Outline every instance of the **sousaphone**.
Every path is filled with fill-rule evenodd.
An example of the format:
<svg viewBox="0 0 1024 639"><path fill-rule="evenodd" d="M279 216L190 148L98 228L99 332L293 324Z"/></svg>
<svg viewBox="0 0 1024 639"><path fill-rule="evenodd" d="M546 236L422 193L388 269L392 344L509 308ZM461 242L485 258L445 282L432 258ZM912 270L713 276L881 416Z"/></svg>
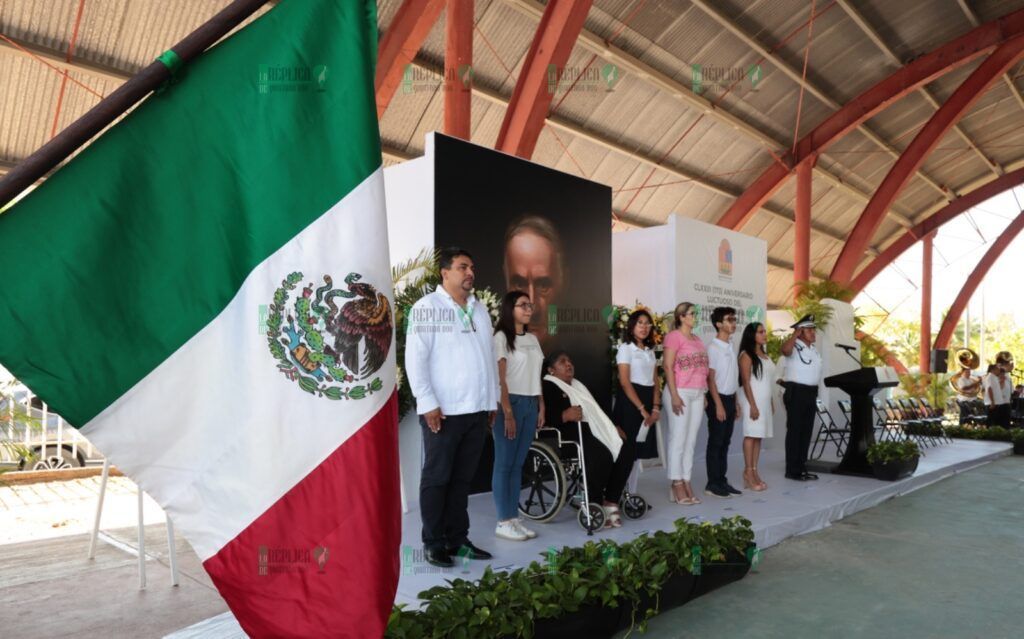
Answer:
<svg viewBox="0 0 1024 639"><path fill-rule="evenodd" d="M1007 372L1008 373L1014 370L1014 359L1013 354L1008 351L1001 351L995 355L995 363L1004 366Z"/></svg>
<svg viewBox="0 0 1024 639"><path fill-rule="evenodd" d="M956 356L957 361L960 363L961 367L973 370L978 368L980 364L980 356L970 348L962 348L957 351Z"/></svg>
<svg viewBox="0 0 1024 639"><path fill-rule="evenodd" d="M980 358L976 352L969 348L961 348L956 353L956 360L961 365L961 370L949 378L949 383L954 392L962 396L972 397L976 397L981 389L981 385L980 381L972 377L970 371L976 369L980 364ZM974 383L968 385L962 388L958 385L958 381L965 376L971 379Z"/></svg>

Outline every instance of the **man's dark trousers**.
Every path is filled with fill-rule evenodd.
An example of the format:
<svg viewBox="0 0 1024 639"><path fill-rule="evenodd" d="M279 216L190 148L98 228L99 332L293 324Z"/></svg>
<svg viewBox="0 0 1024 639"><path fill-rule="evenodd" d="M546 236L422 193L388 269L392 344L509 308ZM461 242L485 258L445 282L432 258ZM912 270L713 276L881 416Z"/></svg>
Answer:
<svg viewBox="0 0 1024 639"><path fill-rule="evenodd" d="M787 410L785 446L786 461L785 466L785 472L787 476L797 476L806 472L806 464L811 437L814 427L818 387L791 382L787 382L783 398Z"/></svg>
<svg viewBox="0 0 1024 639"><path fill-rule="evenodd" d="M717 420L715 404L709 392L707 396L708 402L706 412L708 419L708 435L706 452L707 488L725 487L727 483L726 475L728 450L733 433L736 413L736 395L719 395L725 410L725 420L721 421Z"/></svg>
<svg viewBox="0 0 1024 639"><path fill-rule="evenodd" d="M488 427L488 413L484 412L446 416L438 433L431 432L422 414L420 420L423 439L424 459L420 482L420 505L422 525L422 540L425 547L438 549L457 548L467 541L469 528L468 495L486 439Z"/></svg>

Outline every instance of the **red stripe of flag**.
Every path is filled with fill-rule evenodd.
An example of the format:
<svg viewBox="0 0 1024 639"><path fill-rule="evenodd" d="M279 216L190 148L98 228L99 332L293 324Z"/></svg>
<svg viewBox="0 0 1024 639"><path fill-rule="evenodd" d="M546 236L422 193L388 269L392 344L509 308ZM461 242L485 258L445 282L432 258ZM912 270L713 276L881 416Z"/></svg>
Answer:
<svg viewBox="0 0 1024 639"><path fill-rule="evenodd" d="M356 637L360 639L382 636L391 610L398 582L401 533L397 414L397 394L393 394L379 412L301 481L203 565L249 637Z"/></svg>

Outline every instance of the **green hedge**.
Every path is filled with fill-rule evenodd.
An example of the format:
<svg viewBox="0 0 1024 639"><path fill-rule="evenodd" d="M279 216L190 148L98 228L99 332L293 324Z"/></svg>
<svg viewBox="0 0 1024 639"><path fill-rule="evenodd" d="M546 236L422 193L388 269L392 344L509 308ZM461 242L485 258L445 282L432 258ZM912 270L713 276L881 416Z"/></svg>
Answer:
<svg viewBox="0 0 1024 639"><path fill-rule="evenodd" d="M1019 428L1009 429L997 426L989 427L977 427L951 426L945 428L945 432L949 437L967 439L1011 442L1015 443L1020 442L1024 442L1024 429Z"/></svg>
<svg viewBox="0 0 1024 639"><path fill-rule="evenodd" d="M448 585L431 588L417 595L425 602L419 610L412 610L403 605L395 605L384 637L399 639L503 637L533 637L534 620L553 618L577 611L586 604L606 607L631 606L632 626L644 630L648 619L657 613L656 608L638 609L642 598L656 600L662 585L673 573L688 572L699 574L702 563L725 561L728 551L744 553L753 546L754 534L749 520L735 515L717 523L705 522L698 524L678 519L672 532L658 531L621 544L611 540L589 541L581 547L565 547L542 554L544 562L532 562L528 567L507 572L493 572L489 566L481 579L474 581L459 579L447 580Z"/></svg>

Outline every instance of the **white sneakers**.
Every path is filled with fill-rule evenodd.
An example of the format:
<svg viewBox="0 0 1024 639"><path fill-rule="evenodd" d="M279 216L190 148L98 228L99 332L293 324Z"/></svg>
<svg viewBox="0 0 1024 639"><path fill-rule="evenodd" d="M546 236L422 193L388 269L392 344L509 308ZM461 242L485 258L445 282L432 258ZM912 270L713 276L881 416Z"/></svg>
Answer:
<svg viewBox="0 0 1024 639"><path fill-rule="evenodd" d="M524 541L528 539L527 534L518 528L516 519L498 522L495 532L496 536L505 539L515 541Z"/></svg>
<svg viewBox="0 0 1024 639"><path fill-rule="evenodd" d="M537 537L537 533L525 527L519 519L512 519L498 522L495 531L495 536L505 539L515 541L523 541Z"/></svg>
<svg viewBox="0 0 1024 639"><path fill-rule="evenodd" d="M532 530L527 528L523 523L522 518L518 518L513 520L519 529L521 531L528 537L526 538L532 539L537 537L537 533Z"/></svg>

